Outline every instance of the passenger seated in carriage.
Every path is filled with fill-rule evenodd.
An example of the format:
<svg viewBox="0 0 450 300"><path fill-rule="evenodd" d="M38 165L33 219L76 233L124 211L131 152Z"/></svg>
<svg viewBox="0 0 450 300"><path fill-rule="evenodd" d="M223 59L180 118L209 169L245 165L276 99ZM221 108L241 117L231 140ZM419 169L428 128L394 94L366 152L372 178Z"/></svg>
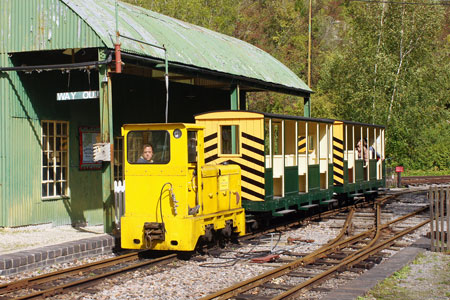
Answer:
<svg viewBox="0 0 450 300"><path fill-rule="evenodd" d="M368 147L366 138L364 138L363 141L363 147L361 147L361 140L359 140L357 144L356 149L358 153L358 157L360 160L363 156L364 160L364 167L366 167L368 163L369 159L369 152L371 155L371 157L376 158L378 161L381 157L381 155L377 152L375 150L371 145L368 149ZM362 151L362 155L361 153Z"/></svg>

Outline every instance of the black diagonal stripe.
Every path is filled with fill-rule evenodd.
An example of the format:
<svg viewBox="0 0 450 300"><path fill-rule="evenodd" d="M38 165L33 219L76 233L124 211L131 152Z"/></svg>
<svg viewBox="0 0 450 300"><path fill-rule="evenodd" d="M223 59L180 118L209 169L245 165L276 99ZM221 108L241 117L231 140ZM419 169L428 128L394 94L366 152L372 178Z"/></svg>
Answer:
<svg viewBox="0 0 450 300"><path fill-rule="evenodd" d="M248 156L244 154L242 155L242 159L243 159L247 161L251 162L258 165L258 166L262 167L266 166L264 164L264 161L258 160L252 157ZM262 158L263 160L263 157Z"/></svg>
<svg viewBox="0 0 450 300"><path fill-rule="evenodd" d="M342 171L343 171L343 167L337 164L333 164L334 168L336 168Z"/></svg>
<svg viewBox="0 0 450 300"><path fill-rule="evenodd" d="M205 163L208 163L217 159L218 159L218 157L216 153L215 155L213 155L205 159Z"/></svg>
<svg viewBox="0 0 450 300"><path fill-rule="evenodd" d="M301 150L305 148L306 146L306 144L301 144L303 145L298 146L298 150Z"/></svg>
<svg viewBox="0 0 450 300"><path fill-rule="evenodd" d="M242 170L243 170L252 174L259 177L264 178L264 172L261 172L253 169L245 165L239 163L232 160L228 160L227 163L231 164L235 164L240 166Z"/></svg>
<svg viewBox="0 0 450 300"><path fill-rule="evenodd" d="M338 152L343 154L344 152L345 151L341 148L335 146L332 148Z"/></svg>
<svg viewBox="0 0 450 300"><path fill-rule="evenodd" d="M248 194L252 195L260 199L264 199L264 195L258 193L244 187L242 187L242 192L244 192Z"/></svg>
<svg viewBox="0 0 450 300"><path fill-rule="evenodd" d="M204 136L204 141L205 143L213 139L217 138L217 133L218 132L214 133L205 137Z"/></svg>
<svg viewBox="0 0 450 300"><path fill-rule="evenodd" d="M207 154L209 152L217 149L217 144L212 144L214 145L211 145L205 148L204 149L205 154Z"/></svg>
<svg viewBox="0 0 450 300"><path fill-rule="evenodd" d="M242 148L243 148L250 151L255 153L256 154L263 156L264 155L264 151L262 150L260 150L249 145L242 143Z"/></svg>
<svg viewBox="0 0 450 300"><path fill-rule="evenodd" d="M342 185L344 184L335 180L334 181L334 185Z"/></svg>
<svg viewBox="0 0 450 300"><path fill-rule="evenodd" d="M343 147L343 141L340 139L336 137L333 137L333 141L338 143L342 146L340 147Z"/></svg>
<svg viewBox="0 0 450 300"><path fill-rule="evenodd" d="M343 157L338 156L334 154L333 155L333 159L335 159L343 163L344 159L343 161Z"/></svg>
<svg viewBox="0 0 450 300"><path fill-rule="evenodd" d="M344 179L344 176L338 173L334 172L334 176L335 176L339 178Z"/></svg>
<svg viewBox="0 0 450 300"><path fill-rule="evenodd" d="M242 135L243 137L255 142L259 144L264 146L264 140L261 139L254 136L248 134L244 132L242 132Z"/></svg>
<svg viewBox="0 0 450 300"><path fill-rule="evenodd" d="M241 177L242 181L250 184L260 188L264 189L264 184L262 183L252 179L245 176L240 175L242 176Z"/></svg>

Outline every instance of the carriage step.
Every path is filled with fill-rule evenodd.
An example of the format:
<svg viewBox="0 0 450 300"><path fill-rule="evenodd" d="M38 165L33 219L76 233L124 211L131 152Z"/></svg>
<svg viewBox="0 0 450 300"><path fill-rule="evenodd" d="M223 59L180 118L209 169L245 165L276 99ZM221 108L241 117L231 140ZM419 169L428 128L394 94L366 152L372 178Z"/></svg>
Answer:
<svg viewBox="0 0 450 300"><path fill-rule="evenodd" d="M290 213L296 212L296 210L291 209L287 209L285 210L277 211L272 213L273 216L283 216Z"/></svg>
<svg viewBox="0 0 450 300"><path fill-rule="evenodd" d="M337 200L335 199L330 199L328 200L320 201L320 204L323 205L327 205L337 202Z"/></svg>
<svg viewBox="0 0 450 300"><path fill-rule="evenodd" d="M277 213L284 214L286 214L291 213L297 211L292 209L287 209L285 210L277 211Z"/></svg>
<svg viewBox="0 0 450 300"><path fill-rule="evenodd" d="M350 194L349 197L354 197L352 198L357 197L364 197L364 194L362 193L356 193L354 194Z"/></svg>
<svg viewBox="0 0 450 300"><path fill-rule="evenodd" d="M308 205L300 206L299 209L304 210L309 210L311 208L316 207L319 205L317 204L310 204Z"/></svg>
<svg viewBox="0 0 450 300"><path fill-rule="evenodd" d="M365 191L364 194L369 194L378 193L378 191L376 190L367 190L369 191Z"/></svg>

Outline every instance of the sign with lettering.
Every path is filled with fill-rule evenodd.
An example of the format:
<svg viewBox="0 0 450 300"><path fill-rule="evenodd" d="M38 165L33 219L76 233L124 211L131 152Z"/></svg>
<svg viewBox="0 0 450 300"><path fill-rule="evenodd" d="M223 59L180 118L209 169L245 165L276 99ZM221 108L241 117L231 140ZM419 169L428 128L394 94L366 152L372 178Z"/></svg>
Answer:
<svg viewBox="0 0 450 300"><path fill-rule="evenodd" d="M404 167L402 166L396 166L395 171L398 173L404 172Z"/></svg>
<svg viewBox="0 0 450 300"><path fill-rule="evenodd" d="M69 92L57 93L57 101L61 101L78 100L94 99L99 98L99 91L79 91L77 92Z"/></svg>

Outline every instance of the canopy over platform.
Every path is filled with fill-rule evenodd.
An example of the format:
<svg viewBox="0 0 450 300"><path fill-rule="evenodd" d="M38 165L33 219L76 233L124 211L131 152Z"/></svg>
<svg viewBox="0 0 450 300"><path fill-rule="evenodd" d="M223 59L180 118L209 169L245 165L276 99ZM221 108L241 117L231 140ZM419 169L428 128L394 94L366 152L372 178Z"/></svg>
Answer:
<svg viewBox="0 0 450 300"><path fill-rule="evenodd" d="M163 62L166 54L171 72L196 74L197 76L219 80L232 81L247 90L268 90L308 97L312 90L290 69L266 52L244 41L191 24L140 7L118 2L118 28L122 53L132 54L124 59L139 58L155 59L155 64ZM113 49L116 41L116 21L115 0L98 1L94 0L43 0L37 1L5 0L1 7L4 12L16 12L20 17L23 26L15 26L15 22L3 22L3 26L9 27L0 33L2 40L6 40L6 47L0 50L10 53L19 52L72 49L77 48L105 48ZM11 17L4 14L5 21Z"/></svg>

